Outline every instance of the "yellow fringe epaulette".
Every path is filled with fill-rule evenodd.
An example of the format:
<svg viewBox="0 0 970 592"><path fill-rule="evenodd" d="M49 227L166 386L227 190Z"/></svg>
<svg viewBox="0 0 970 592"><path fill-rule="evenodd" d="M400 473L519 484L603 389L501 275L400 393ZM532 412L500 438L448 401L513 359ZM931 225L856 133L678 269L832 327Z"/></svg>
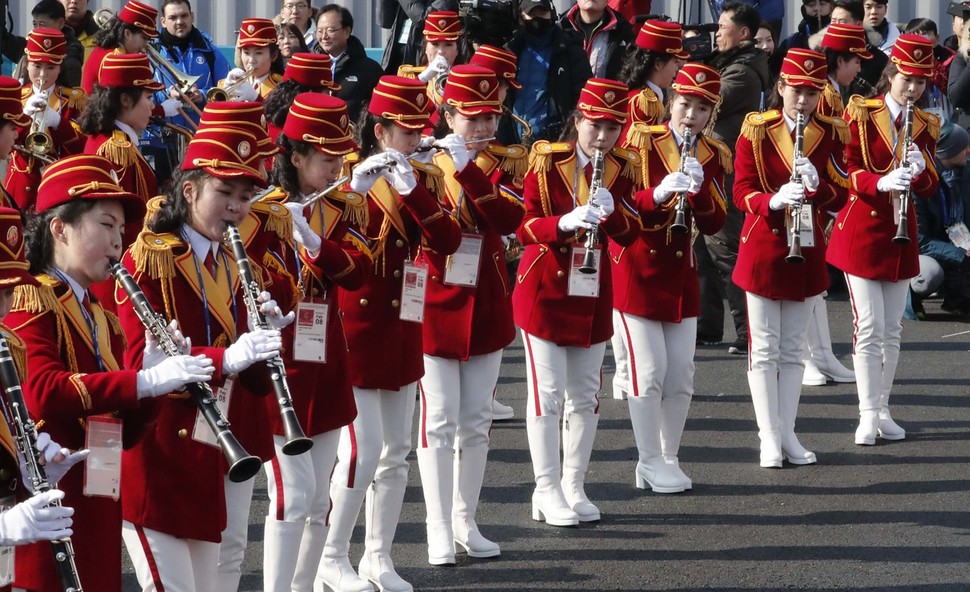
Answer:
<svg viewBox="0 0 970 592"><path fill-rule="evenodd" d="M760 143L766 136L765 126L769 123L776 120L781 117L781 112L774 110L765 112L754 112L750 113L746 116L740 131L741 135L754 144Z"/></svg>
<svg viewBox="0 0 970 592"><path fill-rule="evenodd" d="M626 148L614 147L610 153L616 158L623 161L623 168L621 174L631 180L638 185L641 183L642 179L640 167L641 159L638 151Z"/></svg>
<svg viewBox="0 0 970 592"><path fill-rule="evenodd" d="M297 280L290 271L288 271L278 258L268 252L264 252L260 266L264 273L266 278L269 278L269 272L275 273L279 277L287 278L294 300L288 303L280 303L287 310L293 310L301 298L301 293L297 284ZM306 266L303 271L307 271Z"/></svg>
<svg viewBox="0 0 970 592"><path fill-rule="evenodd" d="M832 127L833 139L838 139L842 144L847 144L851 141L849 124L844 120L840 118L827 116L819 113L815 113L814 117Z"/></svg>
<svg viewBox="0 0 970 592"><path fill-rule="evenodd" d="M330 201L341 204L343 208L342 220L347 221L361 229L366 229L369 223L369 212L366 197L356 192L335 190L329 193L327 197Z"/></svg>
<svg viewBox="0 0 970 592"><path fill-rule="evenodd" d="M147 228L150 223L154 220L166 200L166 195L159 195L149 199L146 203L146 213L144 219L144 227Z"/></svg>
<svg viewBox="0 0 970 592"><path fill-rule="evenodd" d="M110 327L116 336L125 336L125 332L117 315L105 309L104 313ZM127 339L123 341L127 348Z"/></svg>
<svg viewBox="0 0 970 592"><path fill-rule="evenodd" d="M501 158L499 168L518 179L522 179L528 170L529 162L529 152L523 145L515 144L507 146L503 146L495 144L490 144L487 148L488 152Z"/></svg>
<svg viewBox="0 0 970 592"><path fill-rule="evenodd" d="M630 103L633 113L642 113L645 118L649 118L650 121L659 121L664 114L665 108L663 103L652 89L645 88L631 99Z"/></svg>
<svg viewBox="0 0 970 592"><path fill-rule="evenodd" d="M14 302L12 310L35 314L50 311L59 311L59 300L54 292L54 286L59 285L59 281L45 274L35 277L40 285L29 285L23 284L16 286L14 294Z"/></svg>
<svg viewBox="0 0 970 592"><path fill-rule="evenodd" d="M61 99L68 107L77 111L83 110L87 103L88 97L83 88L60 87L60 93Z"/></svg>
<svg viewBox="0 0 970 592"><path fill-rule="evenodd" d="M124 167L133 166L138 160L137 147L133 146L129 138L125 132L116 129L112 134L111 138L100 146L97 152L98 155L106 158L114 164Z"/></svg>
<svg viewBox="0 0 970 592"><path fill-rule="evenodd" d="M652 149L652 137L656 135L661 135L667 132L668 128L663 125L648 125L644 123L638 122L632 125L628 132L627 139L627 144L640 150L649 151Z"/></svg>
<svg viewBox="0 0 970 592"><path fill-rule="evenodd" d="M263 200L252 203L251 210L258 215L262 222L262 230L275 233L284 244L288 244L293 238L293 225L292 214L285 206L273 201L261 201Z"/></svg>
<svg viewBox="0 0 970 592"><path fill-rule="evenodd" d="M566 153L574 150L573 146L564 142L553 143L543 140L533 143L529 157L528 166L528 170L543 174L551 170L552 155L555 153Z"/></svg>
<svg viewBox="0 0 970 592"><path fill-rule="evenodd" d="M26 381L27 375L26 350L26 344L14 331L5 325L0 324L0 331L7 342L11 356L13 359L19 376L22 382Z"/></svg>
<svg viewBox="0 0 970 592"><path fill-rule="evenodd" d="M417 66L404 64L406 65L400 65L397 71L397 75L406 78L412 79L416 79L420 73L424 71L426 67L424 66Z"/></svg>
<svg viewBox="0 0 970 592"><path fill-rule="evenodd" d="M850 189L850 180L844 173L840 174L833 165L831 157L826 161L826 171L828 175L828 179L840 187L846 189Z"/></svg>
<svg viewBox="0 0 970 592"><path fill-rule="evenodd" d="M832 112L840 114L844 111L845 106L841 96L834 88L831 84L826 84L822 92L821 100L828 104Z"/></svg>
<svg viewBox="0 0 970 592"><path fill-rule="evenodd" d="M884 103L882 99L867 99L860 95L852 95L845 110L851 120L862 123L869 121L869 110L882 107Z"/></svg>
<svg viewBox="0 0 970 592"><path fill-rule="evenodd" d="M438 166L431 163L424 163L414 160L409 160L412 167L422 175L422 179L429 190L436 195L441 195L444 190L444 171Z"/></svg>
<svg viewBox="0 0 970 592"><path fill-rule="evenodd" d="M734 168L733 153L726 143L720 141L707 136L703 136L704 140L713 148L718 152L720 160L720 164L726 174L733 174Z"/></svg>
<svg viewBox="0 0 970 592"><path fill-rule="evenodd" d="M175 256L173 252L173 248L182 244L181 239L173 234L156 234L144 229L138 236L130 248L130 253L136 265L136 272L148 274L150 278L157 280L170 280L175 277Z"/></svg>
<svg viewBox="0 0 970 592"><path fill-rule="evenodd" d="M938 140L940 135L941 125L940 117L932 113L928 113L922 110L915 111L924 119L929 133L934 140Z"/></svg>

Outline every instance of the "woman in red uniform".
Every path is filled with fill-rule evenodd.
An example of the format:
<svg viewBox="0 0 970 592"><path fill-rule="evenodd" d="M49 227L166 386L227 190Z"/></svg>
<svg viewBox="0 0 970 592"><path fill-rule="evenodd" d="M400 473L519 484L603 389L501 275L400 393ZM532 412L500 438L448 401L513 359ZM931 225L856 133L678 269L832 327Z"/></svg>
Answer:
<svg viewBox="0 0 970 592"><path fill-rule="evenodd" d="M9 158L23 131L31 125L32 119L22 112L21 97L21 83L15 79L0 75L0 157ZM19 209L17 203L7 190L0 187L0 207Z"/></svg>
<svg viewBox="0 0 970 592"><path fill-rule="evenodd" d="M333 81L330 54L308 53L296 53L288 60L282 81L265 98L265 114L270 136L275 142L287 118L287 113L297 95L309 92L316 92L329 94L338 92L341 86Z"/></svg>
<svg viewBox="0 0 970 592"><path fill-rule="evenodd" d="M108 22L95 36L95 47L85 62L82 77L82 89L91 95L101 76L102 63L106 56L114 54L122 54L145 53L148 43L159 36L156 24L158 13L156 8L143 3L131 0L114 16Z"/></svg>
<svg viewBox="0 0 970 592"><path fill-rule="evenodd" d="M360 194L335 190L306 208L305 199L330 186L341 172L345 156L358 148L352 137L344 100L317 93L301 93L293 99L278 142L284 152L275 158L272 178L279 188L253 207L288 208L293 218L293 242L271 244L264 259L272 272L285 277L288 284L298 286L293 303L299 322L284 332L284 354L293 403L303 430L314 442L309 452L295 457L282 454L283 433L275 398L267 398L275 435L276 455L266 467L270 504L264 532L263 591L311 591L328 531L326 521L330 506L330 478L336 460L340 429L350 423L357 414L347 364L347 344L337 306L337 291L358 289L371 275L371 259L360 229L367 222L367 202ZM313 327L323 327L324 331L313 334Z"/></svg>
<svg viewBox="0 0 970 592"><path fill-rule="evenodd" d="M748 380L761 440L760 459L761 467L781 467L783 460L799 465L816 463L816 455L802 446L794 432L804 364L802 358L812 298L827 289L829 280L825 264L824 231L816 212L840 210L846 201L844 156L845 123L815 112L826 77L826 56L814 51L794 48L785 57L771 102L777 109L747 115L736 149L734 199L738 208L746 214L733 281L746 291L750 333ZM794 216L800 216L802 262L788 261ZM801 155L795 156L794 127L799 115L804 119L804 146ZM795 181L793 171L801 178Z"/></svg>
<svg viewBox="0 0 970 592"><path fill-rule="evenodd" d="M390 552L406 489L416 382L424 374L421 319L427 316L423 307L429 272L425 265L413 263L420 248L444 255L454 253L462 239L458 224L440 208L437 197L429 191L428 184L440 185L443 174L437 166L411 162L403 155L415 152L423 129L429 125L429 102L422 82L395 76L381 77L359 125L362 162L354 169L351 190L368 197L369 219L365 233L374 254L374 268L365 285L356 292L338 291L340 309L349 345L349 371L358 413L353 423L341 431L337 464L331 480L330 530L318 574L327 588L341 592L371 590L370 580L387 592L408 592L413 588L395 572ZM359 578L348 558L350 538L365 494L367 498L365 550L359 565Z"/></svg>
<svg viewBox="0 0 970 592"><path fill-rule="evenodd" d="M846 273L855 322L853 362L859 399L860 423L855 435L855 444L874 445L877 436L890 440L904 440L906 431L892 420L888 403L898 359L908 280L919 272L915 207L908 207L904 230L909 242L899 243L893 240L897 233L900 192L908 192L910 198L928 198L937 192L939 181L935 168L926 164L934 155L940 124L937 117L914 106L912 122L912 144L908 152L904 151L903 123L907 102L919 100L934 66L933 44L921 36L905 34L900 36L893 48L879 88L885 94L875 99L852 98L844 115L850 126L852 141L846 146L850 185L849 203L838 215L829 245L828 261Z"/></svg>
<svg viewBox="0 0 970 592"><path fill-rule="evenodd" d="M423 59L419 56L419 65L403 65L398 68L398 75L410 78L415 78L427 84L427 95L434 105L435 109L431 116L432 126L437 126L439 120L438 109L442 106L443 76L447 75L454 64L464 62L460 58L458 45L462 30L462 22L457 13L452 11L432 11L425 16L423 34L425 42Z"/></svg>
<svg viewBox="0 0 970 592"><path fill-rule="evenodd" d="M418 260L427 263L431 279L428 285L427 319L424 325L424 376L419 383L421 407L417 454L427 514L429 562L434 565L454 565L456 541L473 557L492 557L500 554L499 546L481 535L474 521L487 458L492 415L492 400L500 369L503 349L515 336L502 237L516 230L525 212L517 197L522 189L515 186L515 167L525 168L527 152L523 146L504 147L486 140L493 137L501 108L498 98L498 82L493 72L480 66L460 65L452 69L444 89L443 119L452 132L436 142L440 149L433 160L444 172L443 205L462 228L462 244L453 256L423 250Z"/></svg>
<svg viewBox="0 0 970 592"><path fill-rule="evenodd" d="M612 80L590 78L579 96L578 111L571 119L575 131L568 142L553 144L543 141L533 145L524 189L526 212L518 233L525 250L519 265L513 299L515 324L521 329L525 345L528 387L527 428L536 484L532 498L533 518L559 527L600 519L599 509L587 499L583 486L598 422L598 392L601 386L600 374L607 340L611 337L612 286L610 257L603 257L605 235L628 247L637 237L632 209L622 203L631 195L640 164L636 152L615 147L627 117L627 86ZM594 273L582 273L579 269L584 260L585 233L596 231ZM590 187L593 157L598 152L603 156L602 185L594 192ZM560 475L560 426L563 431L563 461Z"/></svg>
<svg viewBox="0 0 970 592"><path fill-rule="evenodd" d="M121 256L122 229L127 220L140 220L145 210L141 199L116 185L106 160L89 154L64 158L46 169L39 188L36 213L31 219L26 255L38 284L18 287L13 311L6 320L27 345L27 378L24 391L29 413L58 441L70 449L93 448L84 470L71 473L60 482L67 504L75 508L74 543L80 579L90 590L121 591L121 559L120 448L104 446L107 438L130 446L143 428L138 410L144 399L169 393L192 381L208 379L214 370L211 361L203 357L148 357L144 364L125 370L121 364L127 338L116 317L105 310L87 288L110 277L109 263ZM16 587L31 591L62 591L49 544L38 544L17 552Z"/></svg>
<svg viewBox="0 0 970 592"><path fill-rule="evenodd" d="M631 374L637 379L629 385L629 409L639 454L636 472L636 486L660 493L676 493L692 488L692 481L682 472L677 457L693 391L695 341L700 302L696 265L692 255L692 227L707 235L717 232L724 223L726 208L723 186L725 170L731 171L731 151L722 143L702 135L719 101L720 77L717 71L702 64L688 63L680 70L672 87L669 121L663 125L635 124L631 131L629 147L639 150L643 173L642 184L634 198L641 219L639 239L628 247L610 243L610 254L613 265L613 343L621 342L623 351L629 352ZM685 161L680 160L684 149L685 129L692 130ZM682 232L673 228L679 208L684 212Z"/></svg>
<svg viewBox="0 0 970 592"><path fill-rule="evenodd" d="M25 144L30 131L46 133L51 140L43 159L21 152L13 153L4 184L7 190L13 197L20 209L29 211L33 209L42 168L50 160L80 152L84 144L84 139L74 121L86 104L86 94L82 89L65 87L56 83L65 57L67 44L63 33L53 29L37 28L28 33L25 52L27 77L22 90L23 112L33 119L29 129L25 129L19 143ZM42 152L35 147L34 152Z"/></svg>
<svg viewBox="0 0 970 592"><path fill-rule="evenodd" d="M255 136L243 130L211 127L198 132L188 147L179 178L122 260L156 311L181 325L195 353L204 354L215 364L210 384L214 393L228 405L230 419L236 402L269 392L268 372L260 362L276 355L282 346L279 330L247 330L247 315L232 254L221 245L227 223L240 224L248 213L254 189L266 183L251 161L256 157ZM123 537L142 589L168 589L200 592L216 590L220 538L227 524L225 461L207 426L199 420L196 404L183 393L176 393L152 406L147 413L154 427L123 455ZM122 326L130 337L125 359L128 367L137 367L149 351L141 337L141 325L126 294L119 287L116 294ZM260 306L272 326L281 315L273 299Z"/></svg>
<svg viewBox="0 0 970 592"><path fill-rule="evenodd" d="M285 67L285 63L277 45L276 28L271 20L262 18L245 18L241 23L237 40L235 61L236 67L229 71L226 78L218 83L219 88L233 87L228 100L239 101L262 101L281 82Z"/></svg>

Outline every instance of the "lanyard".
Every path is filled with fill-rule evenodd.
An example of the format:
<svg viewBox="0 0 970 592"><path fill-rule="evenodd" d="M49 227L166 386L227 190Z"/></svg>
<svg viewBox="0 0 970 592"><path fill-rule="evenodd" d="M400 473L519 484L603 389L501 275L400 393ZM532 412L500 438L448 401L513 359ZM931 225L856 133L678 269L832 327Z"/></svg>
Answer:
<svg viewBox="0 0 970 592"><path fill-rule="evenodd" d="M197 275L203 306L203 311L206 328L207 346L211 346L213 342L211 328L211 314L209 308L208 301L200 266L198 259L193 252L192 258ZM231 279L227 257L224 251L220 249L220 253L222 256L224 270L226 274L227 280ZM230 300L234 325L237 318L237 309L234 295L232 295ZM230 284L230 293L233 290Z"/></svg>
<svg viewBox="0 0 970 592"><path fill-rule="evenodd" d="M79 303L79 307L83 317L90 331L95 355L99 367L99 371L104 372L105 368L102 357L100 353L100 345L98 339L98 324L88 312L84 304L84 299L86 295L85 293ZM67 278L57 269L53 269L53 271L60 281L70 287L71 285Z"/></svg>
<svg viewBox="0 0 970 592"><path fill-rule="evenodd" d="M527 46L527 50L531 53L538 63L542 66L547 70L550 68L550 61L543 57L535 48L531 46Z"/></svg>

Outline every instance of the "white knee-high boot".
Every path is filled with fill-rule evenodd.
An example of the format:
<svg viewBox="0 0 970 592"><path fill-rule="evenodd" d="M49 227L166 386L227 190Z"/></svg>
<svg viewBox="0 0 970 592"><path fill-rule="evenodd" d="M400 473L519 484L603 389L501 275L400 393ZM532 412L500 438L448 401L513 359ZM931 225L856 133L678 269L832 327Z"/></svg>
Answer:
<svg viewBox="0 0 970 592"><path fill-rule="evenodd" d="M374 592L371 584L356 573L349 559L350 541L366 491L331 485L330 495L331 499L331 509L329 517L329 530L317 576L323 583L325 592Z"/></svg>
<svg viewBox="0 0 970 592"><path fill-rule="evenodd" d="M760 466L767 468L780 468L783 462L780 432L780 426L778 392L778 375L776 371L764 370L749 370L747 376L757 423L759 428L760 448Z"/></svg>
<svg viewBox="0 0 970 592"><path fill-rule="evenodd" d="M854 355L853 358L859 402L860 423L855 434L855 443L861 445L874 445L879 426L879 414L882 404L883 384L882 386L883 370L882 360L873 356L866 356Z"/></svg>
<svg viewBox="0 0 970 592"><path fill-rule="evenodd" d="M306 521L297 522L281 521L271 518L266 518L264 524L263 590L267 592L291 592L294 573L299 555L301 542Z"/></svg>
<svg viewBox="0 0 970 592"><path fill-rule="evenodd" d="M454 480L454 450L450 448L418 448L417 457L426 509L426 524L428 540L428 560L431 565L455 565L455 545L453 536L452 521L453 488Z"/></svg>
<svg viewBox="0 0 970 592"><path fill-rule="evenodd" d="M893 383L899 355L898 349L884 353L882 380L882 394L880 400L880 406L878 426L878 435L887 440L903 440L906 436L905 429L898 425L891 416L888 404Z"/></svg>
<svg viewBox="0 0 970 592"><path fill-rule="evenodd" d="M316 574L318 570L329 529L327 525L319 522L306 522L304 528L292 583L292 592L312 592Z"/></svg>
<svg viewBox="0 0 970 592"><path fill-rule="evenodd" d="M680 468L678 455L691 401L691 395L681 393L676 395L664 396L661 401L661 444L664 460L671 468L676 476L680 478L685 490L692 489L692 481Z"/></svg>
<svg viewBox="0 0 970 592"><path fill-rule="evenodd" d="M627 401L638 451L638 461L635 471L635 482L638 489L646 489L648 485L655 493L677 493L685 491L685 484L664 459L661 442L661 422L662 410L660 396L629 397Z"/></svg>
<svg viewBox="0 0 970 592"><path fill-rule="evenodd" d="M794 431L802 381L802 372L796 368L785 368L779 371L778 386L778 409L781 444L783 455L791 464L802 465L812 464L816 462L816 455L802 446Z"/></svg>
<svg viewBox="0 0 970 592"><path fill-rule="evenodd" d="M359 565L360 576L369 580L382 592L413 592L413 587L396 573L391 556L391 548L400 516L407 484L406 474L403 478L397 477L375 480L367 493L367 514L365 544L365 550Z"/></svg>
<svg viewBox="0 0 970 592"><path fill-rule="evenodd" d="M527 418L527 431L536 484L532 499L532 512L534 521L543 521L554 526L574 526L578 524L579 518L566 501L561 484L560 457L560 417L555 415Z"/></svg>
<svg viewBox="0 0 970 592"><path fill-rule="evenodd" d="M841 364L832 351L831 338L825 298L818 296L816 300L812 313L809 317L806 336L808 355L805 356L805 371L802 381L803 385L824 385L828 379L838 383L851 383L855 381L855 373Z"/></svg>
<svg viewBox="0 0 970 592"><path fill-rule="evenodd" d="M600 520L600 511L588 498L584 489L584 485L598 424L599 416L591 410L575 413L567 413L563 427L563 458L562 487L566 501L582 522L591 522Z"/></svg>
<svg viewBox="0 0 970 592"><path fill-rule="evenodd" d="M488 452L488 446L461 448L456 459L457 469L457 486L455 492L453 515L454 541L465 549L469 557L480 558L496 557L500 555L499 545L484 537L480 532L475 519L483 481Z"/></svg>

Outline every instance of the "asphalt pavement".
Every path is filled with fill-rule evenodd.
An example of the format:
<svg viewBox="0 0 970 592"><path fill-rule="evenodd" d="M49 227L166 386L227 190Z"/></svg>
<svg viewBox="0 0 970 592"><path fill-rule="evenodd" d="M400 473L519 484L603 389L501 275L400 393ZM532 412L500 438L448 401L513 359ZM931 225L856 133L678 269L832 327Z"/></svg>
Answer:
<svg viewBox="0 0 970 592"><path fill-rule="evenodd" d="M797 427L802 443L818 455L817 465L768 469L759 468L757 431L745 376L746 358L727 354L728 344L697 348L695 393L680 455L682 467L693 480L693 491L668 496L634 489L634 471L637 455L625 402L611 399L612 358L608 348L603 373L599 429L585 491L603 513L602 522L560 529L531 520L532 471L525 430L525 369L521 340L506 348L497 397L516 408L516 419L493 426L492 445L478 518L482 533L502 545L502 557L480 561L459 554L457 567L428 566L418 466L412 453L410 481L393 554L399 573L419 590L547 590L688 591L813 590L951 592L970 590L970 392L970 334L946 336L970 329L970 323L941 312L939 301L927 301L927 321L904 321L902 353L891 401L894 418L907 429L907 440L866 447L852 443L858 411L854 384L804 388ZM266 481L258 476L250 524L250 539L240 591L262 590L262 526L267 507ZM851 367L852 314L845 298L828 301L835 354ZM362 552L363 521L356 530L351 555L355 563ZM139 590L128 566L125 590Z"/></svg>

